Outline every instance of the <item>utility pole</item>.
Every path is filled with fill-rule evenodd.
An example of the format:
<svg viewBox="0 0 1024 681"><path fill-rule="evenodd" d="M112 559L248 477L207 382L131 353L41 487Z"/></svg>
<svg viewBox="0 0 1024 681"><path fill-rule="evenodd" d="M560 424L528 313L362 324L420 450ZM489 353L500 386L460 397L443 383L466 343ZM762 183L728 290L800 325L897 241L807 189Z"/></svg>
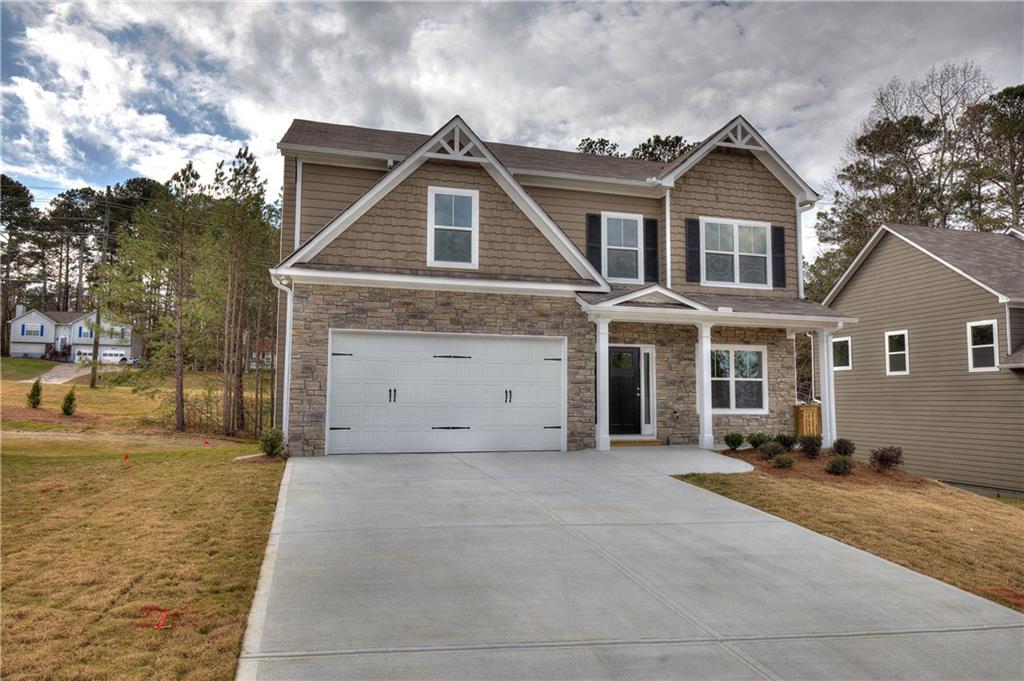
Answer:
<svg viewBox="0 0 1024 681"><path fill-rule="evenodd" d="M99 343L102 330L98 290L99 288L98 282L94 276L95 289L92 296L92 303L95 309L95 322L93 339L92 360L90 379L90 388L95 388L97 384L99 360ZM110 220L110 186L107 184L105 196L104 230L100 260L100 264L106 263L107 255Z"/></svg>

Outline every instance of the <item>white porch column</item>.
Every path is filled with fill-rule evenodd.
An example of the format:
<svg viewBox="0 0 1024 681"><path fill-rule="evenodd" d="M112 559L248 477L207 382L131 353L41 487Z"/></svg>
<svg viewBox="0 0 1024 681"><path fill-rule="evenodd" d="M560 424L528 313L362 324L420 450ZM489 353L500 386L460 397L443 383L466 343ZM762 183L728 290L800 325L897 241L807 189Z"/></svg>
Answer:
<svg viewBox="0 0 1024 681"><path fill-rule="evenodd" d="M708 323L701 323L698 327L699 338L697 346L697 360L696 364L698 383L697 395L698 399L697 409L699 414L699 446L703 448L711 448L714 444L711 391L711 331L712 325Z"/></svg>
<svg viewBox="0 0 1024 681"><path fill-rule="evenodd" d="M832 348L832 332L821 330L818 334L818 346L820 386L820 391L822 434L822 446L829 449L836 439L836 428L834 394L834 384Z"/></svg>
<svg viewBox="0 0 1024 681"><path fill-rule="evenodd" d="M600 451L610 451L609 422L609 320L598 318L595 322L597 328L596 337L596 382L597 386L596 405L596 449Z"/></svg>

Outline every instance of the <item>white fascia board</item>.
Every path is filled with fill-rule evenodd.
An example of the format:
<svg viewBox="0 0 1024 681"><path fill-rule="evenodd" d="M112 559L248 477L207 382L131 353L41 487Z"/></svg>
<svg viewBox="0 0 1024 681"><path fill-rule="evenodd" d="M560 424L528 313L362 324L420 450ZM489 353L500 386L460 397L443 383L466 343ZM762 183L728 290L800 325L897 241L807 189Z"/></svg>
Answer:
<svg viewBox="0 0 1024 681"><path fill-rule="evenodd" d="M653 294L658 294L666 297L674 301L691 307L697 310L711 311L712 308L688 298L676 292L666 288L658 284L653 284L649 286L640 288L624 293L619 296L602 301L593 305L595 307L610 307L614 306Z"/></svg>
<svg viewBox="0 0 1024 681"><path fill-rule="evenodd" d="M674 185L678 178L688 171L718 146L733 146L723 142L730 131L738 122L745 127L763 149L752 151L755 155L784 186L800 200L816 201L821 198L768 143L758 130L747 121L741 114L731 120L680 165L661 177L661 184L669 186Z"/></svg>
<svg viewBox="0 0 1024 681"><path fill-rule="evenodd" d="M631 307L622 305L610 308L586 304L580 305L591 319L605 319L609 321L626 321L656 323L696 324L705 323L721 326L749 326L794 329L812 329L837 330L847 323L854 323L858 319L854 317L830 317L824 316L763 313L743 313L695 310L678 310Z"/></svg>
<svg viewBox="0 0 1024 681"><path fill-rule="evenodd" d="M848 282L880 240L884 234L890 234L940 263L990 293L996 296L999 303L1011 302L1010 298L980 281L906 237L894 230L884 223L872 236L823 301L823 305L828 306Z"/></svg>
<svg viewBox="0 0 1024 681"><path fill-rule="evenodd" d="M456 277L343 271L317 270L289 267L280 267L269 270L275 281L291 281L296 283L427 290L436 290L564 297L574 297L577 291L594 292L607 292L608 288L599 284L587 285L560 283L496 280Z"/></svg>
<svg viewBox="0 0 1024 681"><path fill-rule="evenodd" d="M401 161L406 157L400 154L342 149L322 146L279 143L276 148L283 152L290 152L293 154L302 154L306 153L380 160L385 161Z"/></svg>

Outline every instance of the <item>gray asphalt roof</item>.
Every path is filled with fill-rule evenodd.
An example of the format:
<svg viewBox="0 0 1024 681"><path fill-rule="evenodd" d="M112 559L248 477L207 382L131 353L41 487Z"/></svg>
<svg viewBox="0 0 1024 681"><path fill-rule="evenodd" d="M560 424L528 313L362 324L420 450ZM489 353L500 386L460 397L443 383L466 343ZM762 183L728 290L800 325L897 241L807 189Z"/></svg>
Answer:
<svg viewBox="0 0 1024 681"><path fill-rule="evenodd" d="M681 292L680 295L713 309L721 307L730 307L736 313L758 313L800 315L841 318L846 316L838 311L825 307L814 301L789 298L775 298L722 294L712 294ZM618 285L613 287L610 293L581 292L576 295L589 303L594 304L620 296L631 291L652 286L652 283L643 285ZM658 306L679 307L679 304L667 304L659 303ZM628 301L627 305L637 305L637 303Z"/></svg>
<svg viewBox="0 0 1024 681"><path fill-rule="evenodd" d="M889 229L912 242L989 287L1008 297L1024 299L1024 241L1012 235L995 232L983 232L904 225L886 225Z"/></svg>
<svg viewBox="0 0 1024 681"><path fill-rule="evenodd" d="M662 163L508 144L497 142L486 142L487 146L506 167L514 169L564 173L615 179L642 181L660 174L667 164ZM413 152L431 136L426 134L386 130L295 119L281 140L281 144L309 146L349 151L376 153L403 157Z"/></svg>

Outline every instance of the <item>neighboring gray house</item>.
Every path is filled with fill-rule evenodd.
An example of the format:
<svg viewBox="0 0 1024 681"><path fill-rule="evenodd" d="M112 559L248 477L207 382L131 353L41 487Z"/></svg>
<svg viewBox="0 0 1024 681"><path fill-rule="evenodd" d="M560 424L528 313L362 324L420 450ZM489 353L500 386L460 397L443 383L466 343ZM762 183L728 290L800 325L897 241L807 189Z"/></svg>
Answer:
<svg viewBox="0 0 1024 681"><path fill-rule="evenodd" d="M738 116L668 164L482 141L459 116L430 135L295 120L278 146L284 157L282 260L270 273L280 295L277 416L293 456L366 452L570 450L638 441L713 444L731 430L792 431L796 398L795 337L806 330L818 331L823 348L844 316L802 297L800 214L815 204L818 196L746 120ZM824 439L830 443L835 431L826 392Z"/></svg>
<svg viewBox="0 0 1024 681"><path fill-rule="evenodd" d="M10 320L10 356L43 358L69 362L87 361L92 358L95 321L95 312L53 311L26 310L24 306L18 305L15 316ZM133 334L130 326L103 321L103 334L99 337L100 361L104 363L126 363L138 353L133 350Z"/></svg>
<svg viewBox="0 0 1024 681"><path fill-rule="evenodd" d="M1016 230L988 233L897 225L881 226L824 301L827 306L859 321L847 324L832 339L837 426L842 435L856 441L858 457L867 457L872 448L885 445L902 446L909 471L983 491L1024 492L1024 234Z"/></svg>

